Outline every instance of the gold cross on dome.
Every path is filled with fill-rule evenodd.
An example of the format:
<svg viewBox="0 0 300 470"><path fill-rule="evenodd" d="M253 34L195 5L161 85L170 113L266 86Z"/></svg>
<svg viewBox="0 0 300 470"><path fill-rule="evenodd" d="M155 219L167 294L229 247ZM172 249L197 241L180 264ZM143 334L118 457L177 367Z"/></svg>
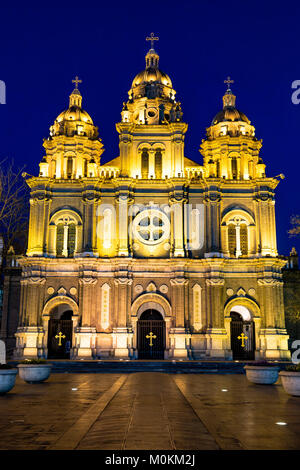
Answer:
<svg viewBox="0 0 300 470"><path fill-rule="evenodd" d="M230 84L234 83L234 80L231 79L229 75L225 81L224 79L224 83L228 84L227 85L227 90L230 90Z"/></svg>
<svg viewBox="0 0 300 470"><path fill-rule="evenodd" d="M238 335L238 339L240 339L242 341L241 346L244 347L245 347L245 340L249 339L248 338L246 335L245 336L243 332L239 337Z"/></svg>
<svg viewBox="0 0 300 470"><path fill-rule="evenodd" d="M159 37L155 37L154 33L153 32L149 35L151 36L146 37L146 41L151 41L151 49L153 49L154 43L154 41L158 41L159 39Z"/></svg>
<svg viewBox="0 0 300 470"><path fill-rule="evenodd" d="M61 333L63 332L59 332L59 334L54 337L57 338L58 338L58 346L62 346L61 338L62 340L62 338L66 338L66 336Z"/></svg>
<svg viewBox="0 0 300 470"><path fill-rule="evenodd" d="M72 79L72 83L75 83L75 89L78 89L78 84L83 82L82 81L82 79L81 81L77 75L73 81Z"/></svg>
<svg viewBox="0 0 300 470"><path fill-rule="evenodd" d="M150 339L150 342L149 344L152 348L153 344L152 339L156 339L158 337L151 332L147 335L146 334L146 338L149 339Z"/></svg>

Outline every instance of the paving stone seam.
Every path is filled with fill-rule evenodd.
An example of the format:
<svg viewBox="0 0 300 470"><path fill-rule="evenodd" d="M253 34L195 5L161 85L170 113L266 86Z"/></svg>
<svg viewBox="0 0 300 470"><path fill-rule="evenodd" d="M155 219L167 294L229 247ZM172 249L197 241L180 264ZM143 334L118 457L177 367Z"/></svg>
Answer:
<svg viewBox="0 0 300 470"><path fill-rule="evenodd" d="M163 397L163 393L161 392L160 394L162 410L166 420L170 438L171 446L172 449L176 450L176 446L174 441L172 432L171 425L168 415L167 408L166 410L165 402Z"/></svg>
<svg viewBox="0 0 300 470"><path fill-rule="evenodd" d="M221 450L243 450L245 449L239 439L232 435L228 428L225 424L222 424L222 435L219 434L217 423L217 418L215 414L210 410L205 409L205 405L200 403L202 402L192 394L186 391L186 384L183 384L181 379L175 376L173 379L178 388L186 400L209 433L213 438Z"/></svg>
<svg viewBox="0 0 300 470"><path fill-rule="evenodd" d="M74 425L65 432L56 442L56 443L48 447L47 450L75 450L92 426L102 413L127 380L128 376L127 374L118 378L109 389L104 392L93 405L91 405L87 411L76 421Z"/></svg>
<svg viewBox="0 0 300 470"><path fill-rule="evenodd" d="M121 450L125 450L126 449L126 445L127 439L131 425L133 421L133 419L136 403L137 398L137 394L135 393L133 397L133 400L130 412L130 417L129 417L127 426L125 431L124 436L122 441Z"/></svg>

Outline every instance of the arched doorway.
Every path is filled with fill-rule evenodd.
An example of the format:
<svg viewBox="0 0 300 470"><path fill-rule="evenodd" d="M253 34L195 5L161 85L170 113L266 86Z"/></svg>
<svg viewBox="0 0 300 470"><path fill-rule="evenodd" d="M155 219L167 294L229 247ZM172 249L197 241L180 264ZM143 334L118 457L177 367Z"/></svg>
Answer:
<svg viewBox="0 0 300 470"><path fill-rule="evenodd" d="M72 336L73 322L72 320L73 312L68 304L59 304L52 309L50 314L50 318L48 328L48 358L53 359L70 359L70 353L72 345Z"/></svg>
<svg viewBox="0 0 300 470"><path fill-rule="evenodd" d="M154 360L164 359L165 343L165 322L160 312L154 309L148 309L142 313L137 323L137 337L138 355L138 359L156 359Z"/></svg>
<svg viewBox="0 0 300 470"><path fill-rule="evenodd" d="M231 320L230 326L231 334L231 347L234 360L253 360L255 356L255 325L250 312L245 306L240 305L232 307L230 314Z"/></svg>

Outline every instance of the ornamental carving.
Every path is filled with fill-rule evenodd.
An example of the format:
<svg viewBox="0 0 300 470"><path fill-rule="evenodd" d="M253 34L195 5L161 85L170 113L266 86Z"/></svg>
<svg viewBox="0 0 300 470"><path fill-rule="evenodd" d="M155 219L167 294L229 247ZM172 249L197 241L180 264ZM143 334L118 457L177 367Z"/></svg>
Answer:
<svg viewBox="0 0 300 470"><path fill-rule="evenodd" d="M227 296L232 296L234 294L234 290L232 288L228 288L226 291Z"/></svg>
<svg viewBox="0 0 300 470"><path fill-rule="evenodd" d="M26 278L21 281L23 284L36 285L36 286L43 285L46 281L46 279L45 278L37 277L29 277L27 278Z"/></svg>
<svg viewBox="0 0 300 470"><path fill-rule="evenodd" d="M189 281L187 279L181 278L173 278L175 279L171 279L170 282L172 286L178 286L176 287L184 286L188 285Z"/></svg>
<svg viewBox="0 0 300 470"><path fill-rule="evenodd" d="M139 284L135 286L135 292L139 294L142 292L143 292L143 286Z"/></svg>
<svg viewBox="0 0 300 470"><path fill-rule="evenodd" d="M115 285L126 286L128 285L129 286L132 284L133 280L128 278L122 277L120 278L115 278L114 281Z"/></svg>
<svg viewBox="0 0 300 470"><path fill-rule="evenodd" d="M85 278L81 278L79 279L79 283L82 285L95 285L97 283L97 279L91 277L87 277Z"/></svg>
<svg viewBox="0 0 300 470"><path fill-rule="evenodd" d="M161 293L165 293L164 294L168 292L168 286L164 284L162 285L161 285L159 289Z"/></svg>
<svg viewBox="0 0 300 470"><path fill-rule="evenodd" d="M261 278L263 279L258 279L258 281L257 281L259 286L272 287L279 286L283 284L283 281L280 281L276 279L270 278L264 278L266 279Z"/></svg>
<svg viewBox="0 0 300 470"><path fill-rule="evenodd" d="M238 289L240 290L237 291L237 295L240 296L245 296L246 294L246 292L242 287Z"/></svg>
<svg viewBox="0 0 300 470"><path fill-rule="evenodd" d="M206 279L206 284L209 286L221 287L222 286L225 284L225 280L220 278L212 278L210 279Z"/></svg>

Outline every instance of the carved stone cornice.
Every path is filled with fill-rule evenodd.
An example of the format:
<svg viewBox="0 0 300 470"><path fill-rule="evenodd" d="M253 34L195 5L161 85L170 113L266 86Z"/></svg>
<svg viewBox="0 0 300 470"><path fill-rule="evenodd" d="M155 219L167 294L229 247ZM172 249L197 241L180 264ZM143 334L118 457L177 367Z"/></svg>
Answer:
<svg viewBox="0 0 300 470"><path fill-rule="evenodd" d="M188 285L189 281L188 279L182 278L174 278L169 280L171 285L176 287L180 287Z"/></svg>
<svg viewBox="0 0 300 470"><path fill-rule="evenodd" d="M129 278L123 277L119 277L121 278L115 278L114 281L115 285L120 286L128 286L132 285L133 280Z"/></svg>
<svg viewBox="0 0 300 470"><path fill-rule="evenodd" d="M79 284L83 286L86 285L91 285L89 286L96 285L98 281L98 279L90 277L86 277L84 278L80 278L79 280Z"/></svg>
<svg viewBox="0 0 300 470"><path fill-rule="evenodd" d="M225 282L225 280L221 278L209 278L211 279L206 279L206 284L209 286L220 287L224 286Z"/></svg>
<svg viewBox="0 0 300 470"><path fill-rule="evenodd" d="M46 278L40 277L36 277L32 276L30 277L24 278L20 281L22 285L30 285L41 286L45 284L46 280Z"/></svg>
<svg viewBox="0 0 300 470"><path fill-rule="evenodd" d="M283 281L277 279L271 278L260 278L262 279L258 279L257 282L259 286L270 287L274 287L283 285Z"/></svg>

